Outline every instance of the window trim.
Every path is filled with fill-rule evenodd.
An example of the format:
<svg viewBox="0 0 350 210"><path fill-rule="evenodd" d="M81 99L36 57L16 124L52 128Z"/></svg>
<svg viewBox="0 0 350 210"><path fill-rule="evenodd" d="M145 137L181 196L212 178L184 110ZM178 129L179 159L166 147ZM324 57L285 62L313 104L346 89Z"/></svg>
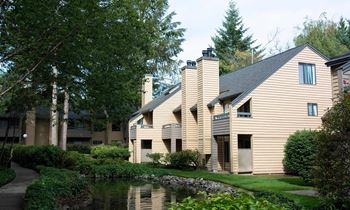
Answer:
<svg viewBox="0 0 350 210"><path fill-rule="evenodd" d="M318 117L318 104L316 103L307 103L307 113L309 117ZM313 105L316 105L316 111L315 115L311 115L313 114ZM311 110L309 110L309 106L311 106L312 113L308 112Z"/></svg>
<svg viewBox="0 0 350 210"><path fill-rule="evenodd" d="M312 63L299 62L298 64L298 68L299 84L302 85L313 85L311 86L317 85L317 73L316 64ZM304 66L302 65L310 65L314 66L314 83L305 83L305 82L303 75L305 74L301 74L301 71L300 66Z"/></svg>

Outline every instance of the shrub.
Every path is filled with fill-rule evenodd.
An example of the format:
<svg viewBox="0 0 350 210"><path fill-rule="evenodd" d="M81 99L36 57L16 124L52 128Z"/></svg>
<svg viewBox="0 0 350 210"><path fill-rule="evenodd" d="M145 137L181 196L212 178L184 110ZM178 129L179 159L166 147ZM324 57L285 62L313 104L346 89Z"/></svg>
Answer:
<svg viewBox="0 0 350 210"><path fill-rule="evenodd" d="M307 130L303 130L301 131L297 131L289 137L284 150L284 158L283 162L286 172L297 175L302 177L304 181L308 182L312 182L312 169L314 166L315 157L316 153L315 131Z"/></svg>
<svg viewBox="0 0 350 210"><path fill-rule="evenodd" d="M200 165L200 157L201 157L200 153L196 150L184 150L182 151L168 154L167 158L166 158L169 163L169 167L174 168L182 169L189 168L198 168Z"/></svg>
<svg viewBox="0 0 350 210"><path fill-rule="evenodd" d="M315 184L327 205L340 209L350 209L350 96L344 95L325 115L323 118L323 125L322 129L317 136L317 149L315 165Z"/></svg>
<svg viewBox="0 0 350 210"><path fill-rule="evenodd" d="M244 193L239 193L236 197L228 193L223 193L207 194L203 192L197 194L198 198L194 198L190 197L184 199L182 202L175 204L173 208L169 208L172 210L179 209L189 209L194 210L211 209L230 210L237 209L264 209L275 210L287 209L282 206L276 205L263 198L257 198L251 195Z"/></svg>
<svg viewBox="0 0 350 210"><path fill-rule="evenodd" d="M295 210L299 210L303 209L303 207L297 204L292 200L288 198L281 194L270 192L255 192L254 195L257 198L262 198L267 200L272 203L276 204L281 207L285 207L287 209Z"/></svg>
<svg viewBox="0 0 350 210"><path fill-rule="evenodd" d="M116 177L130 178L138 176L147 175L157 175L155 176L165 175L166 173L164 170L155 168L142 164L136 164L125 161L105 160L104 159L102 164L97 163L93 165L91 175L94 177L117 178Z"/></svg>
<svg viewBox="0 0 350 210"><path fill-rule="evenodd" d="M1 168L0 166L0 187L8 183L14 179L16 175L14 170L10 168Z"/></svg>
<svg viewBox="0 0 350 210"><path fill-rule="evenodd" d="M91 151L92 157L97 158L108 158L117 159L126 160L129 158L130 154L127 148L120 147L116 146L108 145L99 145L97 146L93 146L91 149Z"/></svg>
<svg viewBox="0 0 350 210"><path fill-rule="evenodd" d="M63 162L64 168L71 170L79 171L79 173L87 175L91 172L94 161L89 155L78 153L80 152L74 151L69 151L71 152L66 152L64 156L64 164Z"/></svg>
<svg viewBox="0 0 350 210"><path fill-rule="evenodd" d="M162 158L164 157L162 153L150 153L146 155L148 156L146 157L149 157L152 161L153 165L158 165L162 164Z"/></svg>
<svg viewBox="0 0 350 210"><path fill-rule="evenodd" d="M63 167L63 162L64 154L65 152L60 148L56 146L50 145L41 146L33 145L16 145L13 152L13 160L18 163L22 166L29 168L35 169L36 167L40 165L52 167L59 167L57 168Z"/></svg>
<svg viewBox="0 0 350 210"><path fill-rule="evenodd" d="M90 154L91 150L91 146L86 144L68 144L67 147L67 151L76 151L83 154Z"/></svg>
<svg viewBox="0 0 350 210"><path fill-rule="evenodd" d="M11 164L11 145L4 145L4 148L3 145L0 145L0 167L2 167L9 168Z"/></svg>
<svg viewBox="0 0 350 210"><path fill-rule="evenodd" d="M45 167L40 167L40 176L34 180L32 184L27 188L25 196L25 209L31 210L38 209L44 210L61 209L63 204L72 203L81 197L88 189L88 185L87 181L83 178L76 172L64 169L49 168Z"/></svg>

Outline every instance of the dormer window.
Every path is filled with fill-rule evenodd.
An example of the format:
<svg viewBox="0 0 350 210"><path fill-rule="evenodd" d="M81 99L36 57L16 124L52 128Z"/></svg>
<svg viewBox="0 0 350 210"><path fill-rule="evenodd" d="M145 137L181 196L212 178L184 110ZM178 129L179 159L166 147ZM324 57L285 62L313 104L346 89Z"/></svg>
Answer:
<svg viewBox="0 0 350 210"><path fill-rule="evenodd" d="M315 64L299 63L299 83L302 84L315 85L316 83L316 73Z"/></svg>
<svg viewBox="0 0 350 210"><path fill-rule="evenodd" d="M251 116L251 99L250 99L241 106L237 109L237 117L243 117L250 118Z"/></svg>

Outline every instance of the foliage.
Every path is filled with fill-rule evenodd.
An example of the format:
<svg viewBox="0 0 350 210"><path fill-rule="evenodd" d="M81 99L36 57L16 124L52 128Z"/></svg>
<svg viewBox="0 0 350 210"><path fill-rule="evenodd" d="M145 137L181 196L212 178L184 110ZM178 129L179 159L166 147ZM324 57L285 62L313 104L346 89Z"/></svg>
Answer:
<svg viewBox="0 0 350 210"><path fill-rule="evenodd" d="M244 35L247 31L243 24L242 19L239 15L239 12L234 2L230 0L229 8L226 14L225 19L223 23L223 27L218 30L216 36L212 37L214 44L216 54L220 60L220 74L227 73L238 69L247 65L251 63L251 51L254 50L254 61L261 60L261 51L258 46L253 48L254 41L252 35Z"/></svg>
<svg viewBox="0 0 350 210"><path fill-rule="evenodd" d="M268 201L281 207L286 207L286 209L299 210L304 209L299 205L297 204L292 200L288 198L281 194L269 192L255 192L254 195L257 198L262 198L268 200Z"/></svg>
<svg viewBox="0 0 350 210"><path fill-rule="evenodd" d="M14 179L16 175L15 171L13 169L9 168L1 168L0 166L0 187L8 183Z"/></svg>
<svg viewBox="0 0 350 210"><path fill-rule="evenodd" d="M307 182L311 182L313 177L311 173L314 165L316 150L316 145L315 138L316 132L309 130L302 130L300 131L296 131L294 134L290 135L285 146L284 153L284 158L283 162L286 172L289 173L300 176Z"/></svg>
<svg viewBox="0 0 350 210"><path fill-rule="evenodd" d="M87 175L91 173L92 168L95 161L89 155L78 153L80 152L75 151L71 151L65 153L63 165L66 169L78 171L81 174Z"/></svg>
<svg viewBox="0 0 350 210"><path fill-rule="evenodd" d="M327 112L323 118L323 125L322 129L317 136L317 147L315 175L315 182L316 186L326 202L327 205L335 207L338 209L350 209L350 130L350 96L344 94L334 106Z"/></svg>
<svg viewBox="0 0 350 210"><path fill-rule="evenodd" d="M168 154L166 158L169 163L169 167L174 168L182 169L189 168L195 168L195 169L199 167L201 162L201 157L200 153L196 150L184 150L177 152Z"/></svg>
<svg viewBox="0 0 350 210"><path fill-rule="evenodd" d="M67 151L76 151L83 154L90 154L91 150L91 146L87 144L67 144Z"/></svg>
<svg viewBox="0 0 350 210"><path fill-rule="evenodd" d="M32 184L27 188L25 196L25 209L31 210L32 209L41 209L46 210L59 209L64 204L69 203L73 201L78 199L83 193L87 191L88 187L87 181L79 175L79 173L73 171L62 169L51 168L45 167L40 167L40 176L34 180Z"/></svg>
<svg viewBox="0 0 350 210"><path fill-rule="evenodd" d="M230 210L239 209L246 210L255 209L270 210L277 209L279 210L284 209L288 209L287 206L276 205L263 198L257 198L253 196L246 193L240 193L237 195L232 195L228 193L205 194L207 193L202 192L197 195L200 197L196 198L188 197L181 202L176 204L172 209L173 210L178 209L176 210L189 209L195 210L208 209L215 209Z"/></svg>
<svg viewBox="0 0 350 210"><path fill-rule="evenodd" d="M36 169L37 166L41 165L51 167L59 167L59 168L63 166L65 152L63 150L56 146L50 145L41 146L35 145L16 145L13 152L13 160L19 164L24 167L35 169Z"/></svg>
<svg viewBox="0 0 350 210"><path fill-rule="evenodd" d="M350 34L349 30L346 26L345 21L342 23L337 23L333 21L327 19L326 15L322 14L318 20L314 20L306 19L301 28L299 28L300 32L294 39L295 45L299 45L303 44L308 43L315 47L322 53L327 56L333 57L342 54L350 49L350 45L348 45L348 35Z"/></svg>
<svg viewBox="0 0 350 210"><path fill-rule="evenodd" d="M126 160L129 158L130 154L128 150L128 148L121 147L110 145L99 145L97 146L93 146L91 149L91 153L92 157L97 158L108 158L117 159Z"/></svg>
<svg viewBox="0 0 350 210"><path fill-rule="evenodd" d="M0 145L0 167L4 167L5 168L9 167L10 163L11 155L11 146L9 145L3 144L5 145Z"/></svg>
<svg viewBox="0 0 350 210"><path fill-rule="evenodd" d="M147 165L143 164L136 164L125 161L118 161L112 160L114 161L109 161L99 164L94 164L93 168L92 169L91 176L96 177L114 178L119 177L130 178L138 176L147 175L157 175L155 176L165 175L166 173L164 170L151 167Z"/></svg>
<svg viewBox="0 0 350 210"><path fill-rule="evenodd" d="M159 165L162 164L162 158L165 156L161 153L148 153L147 156L148 157L153 161L151 162L155 165Z"/></svg>

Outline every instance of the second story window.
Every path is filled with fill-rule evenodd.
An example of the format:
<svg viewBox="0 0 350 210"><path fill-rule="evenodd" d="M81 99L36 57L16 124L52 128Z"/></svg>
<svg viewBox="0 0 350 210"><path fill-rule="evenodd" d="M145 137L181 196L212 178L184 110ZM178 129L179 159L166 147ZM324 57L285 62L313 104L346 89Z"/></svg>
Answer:
<svg viewBox="0 0 350 210"><path fill-rule="evenodd" d="M302 84L315 85L316 83L316 71L315 64L299 63L299 83Z"/></svg>
<svg viewBox="0 0 350 210"><path fill-rule="evenodd" d="M308 116L318 116L318 107L316 103L308 103L307 106L308 112Z"/></svg>
<svg viewBox="0 0 350 210"><path fill-rule="evenodd" d="M251 114L251 99L250 99L241 106L237 109L237 117L244 117L248 118L252 117Z"/></svg>

